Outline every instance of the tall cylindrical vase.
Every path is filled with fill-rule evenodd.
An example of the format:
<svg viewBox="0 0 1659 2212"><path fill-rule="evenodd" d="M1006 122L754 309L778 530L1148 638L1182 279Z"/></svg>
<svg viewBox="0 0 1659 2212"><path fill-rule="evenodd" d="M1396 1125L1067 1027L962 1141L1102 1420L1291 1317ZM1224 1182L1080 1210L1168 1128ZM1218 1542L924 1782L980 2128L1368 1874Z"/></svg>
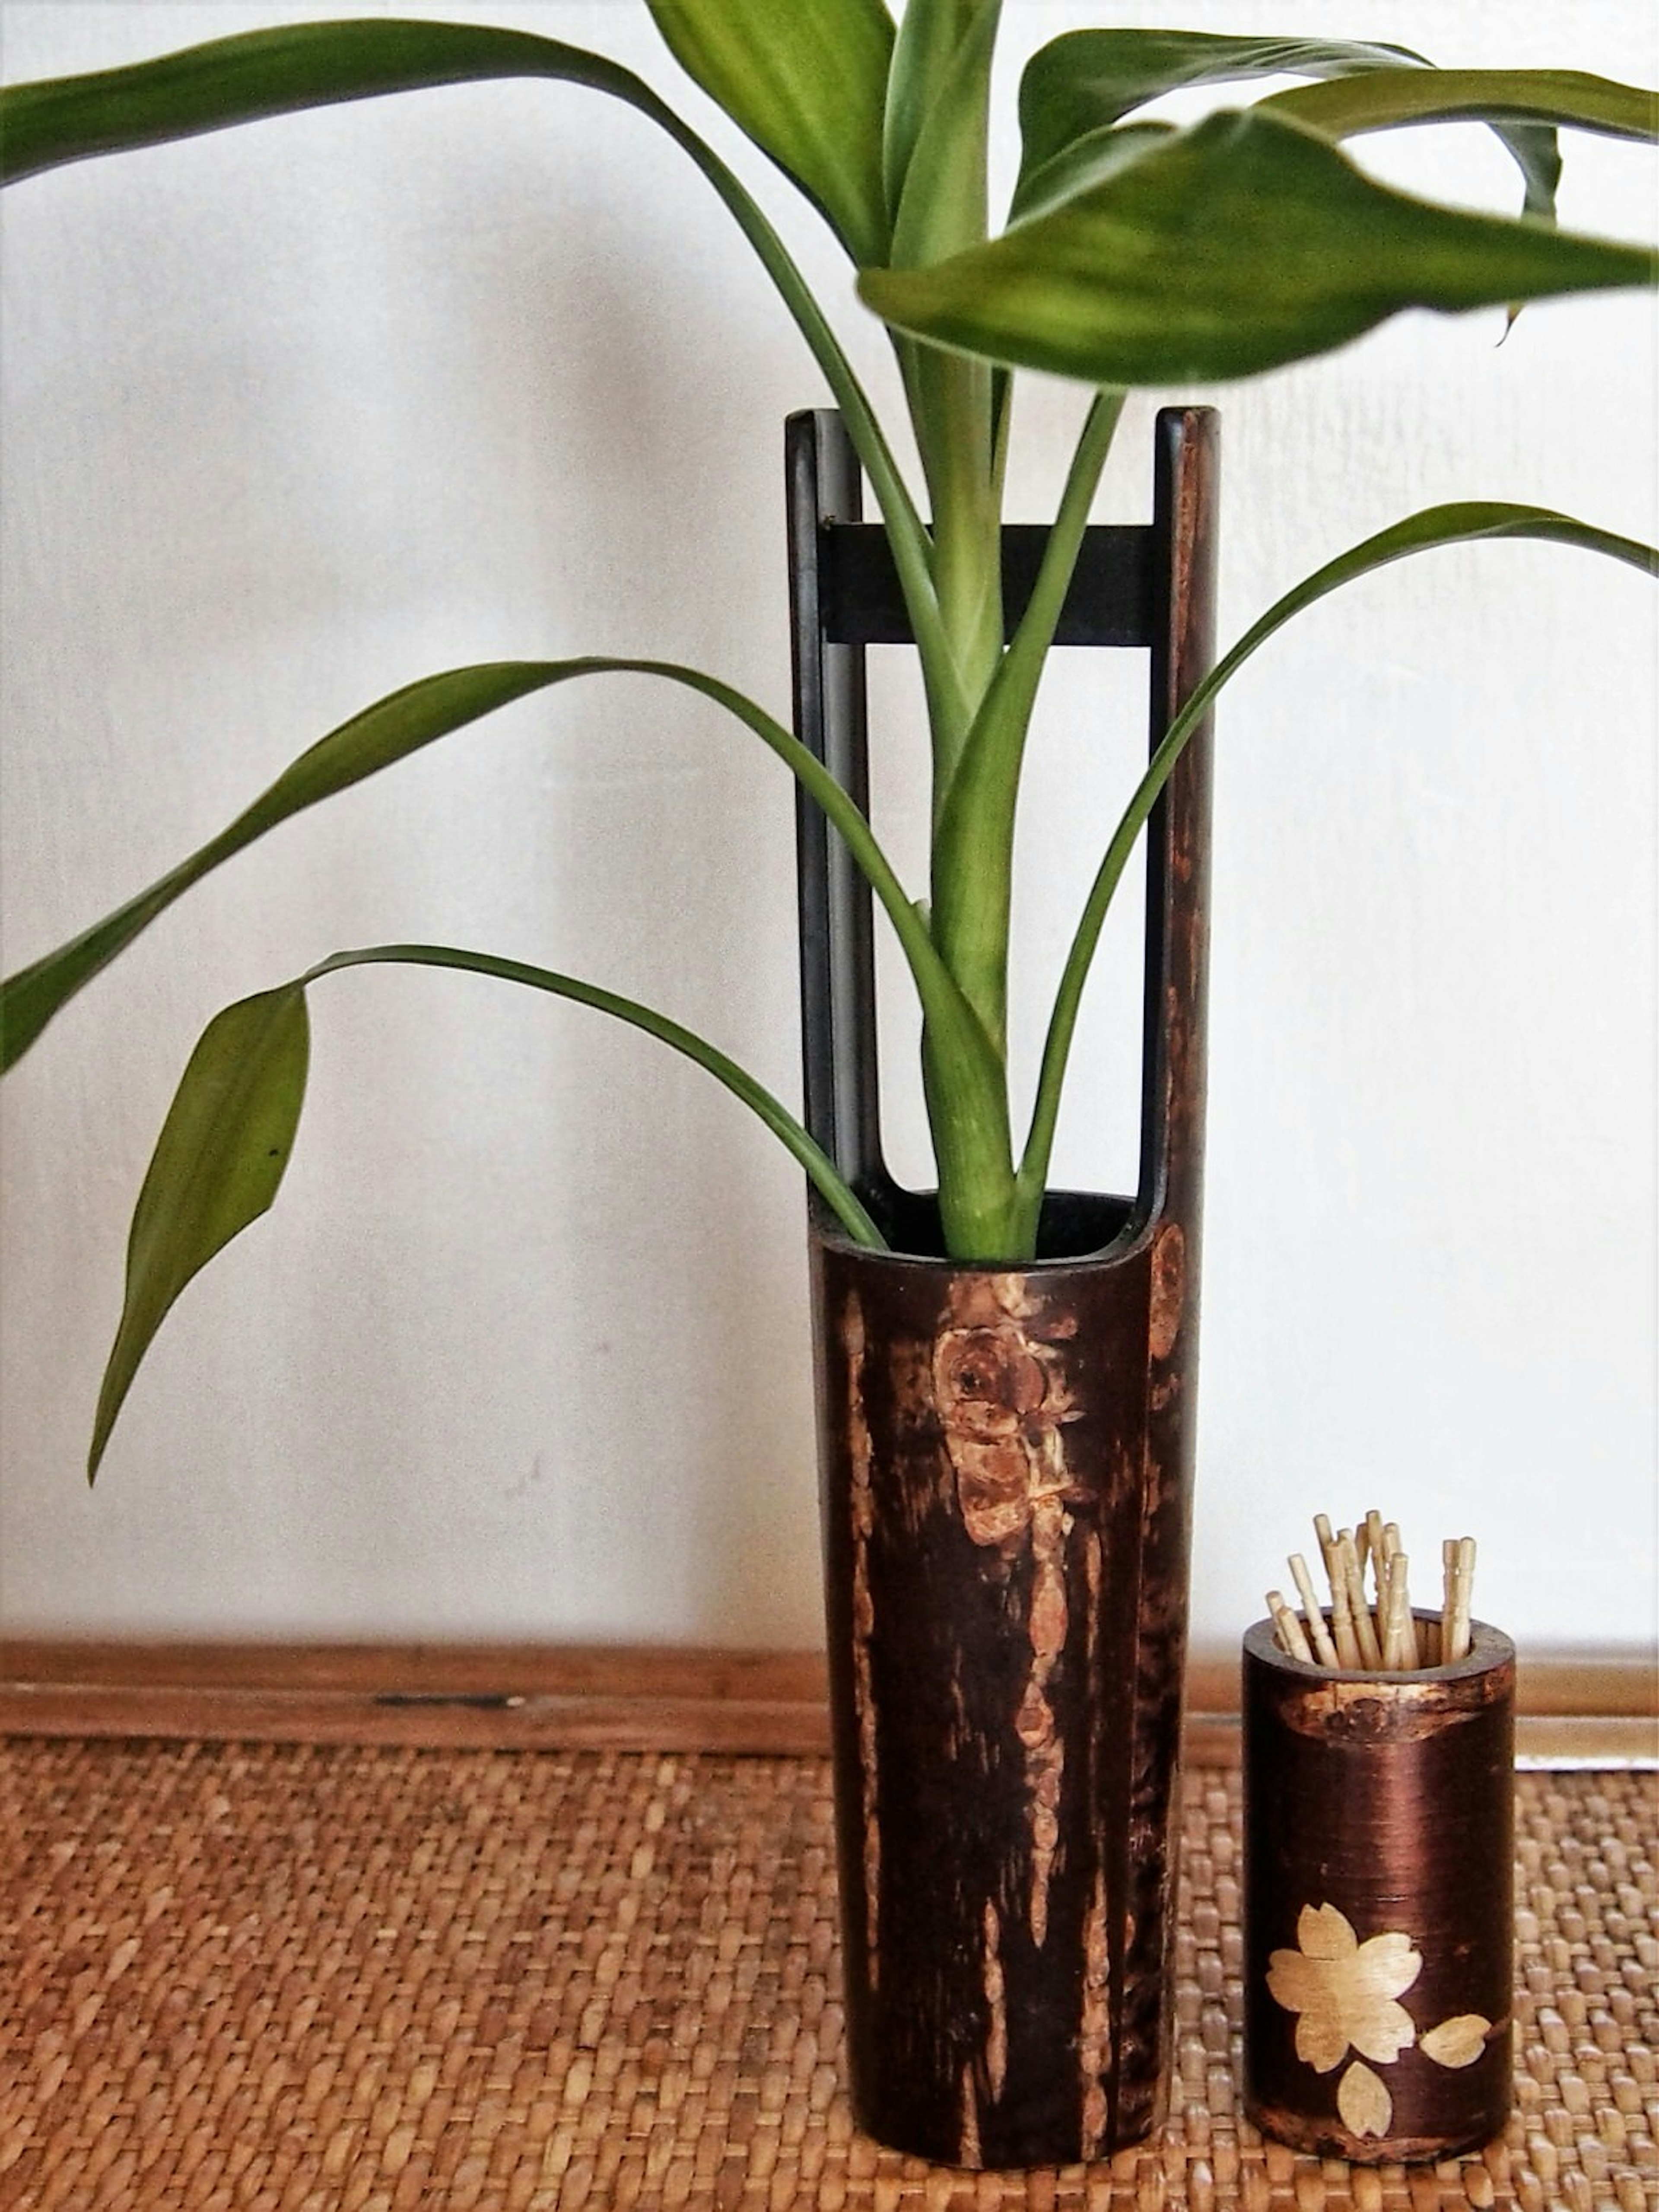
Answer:
<svg viewBox="0 0 1659 2212"><path fill-rule="evenodd" d="M1050 1194L1030 1264L966 1266L923 1255L941 1250L932 1202L895 1184L881 1158L869 895L815 808L799 815L806 1122L869 1205L895 1249L875 1255L814 1218L812 1271L849 2070L856 2119L886 2144L958 2166L1060 2164L1104 2154L1146 2134L1160 2114L1170 2036L1176 1798L1197 1339L1207 928L1209 737L1200 731L1181 757L1148 827L1141 1171L1133 1199ZM1061 643L1148 648L1152 749L1211 664L1218 425L1210 410L1174 409L1158 416L1152 524L1091 528L1056 635ZM859 520L859 473L836 417L794 417L788 442L797 730L861 804L866 787L864 649L906 635L885 541ZM1004 534L1005 592L1015 619L1042 550L1041 531Z"/></svg>
<svg viewBox="0 0 1659 2212"><path fill-rule="evenodd" d="M1185 1628L1190 1451L1185 1431L1197 1318L1182 1229L1165 1221L1114 1255L1006 1270L874 1255L823 1231L813 1242L824 1518L849 2068L855 2117L881 2142L953 2165L996 2166L1089 2160L1145 2134L1158 2118L1169 2050L1176 1772Z"/></svg>

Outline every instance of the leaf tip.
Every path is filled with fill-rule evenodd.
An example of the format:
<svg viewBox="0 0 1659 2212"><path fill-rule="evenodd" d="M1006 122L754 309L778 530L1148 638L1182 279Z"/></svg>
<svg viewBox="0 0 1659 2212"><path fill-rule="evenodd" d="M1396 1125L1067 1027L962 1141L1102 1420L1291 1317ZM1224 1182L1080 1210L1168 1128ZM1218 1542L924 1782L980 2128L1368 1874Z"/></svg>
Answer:
<svg viewBox="0 0 1659 2212"><path fill-rule="evenodd" d="M118 1361L124 1347L119 1338L110 1356L100 1386L85 1467L88 1489L94 1489L104 1457L131 1381L131 1370L125 1375L118 1370Z"/></svg>

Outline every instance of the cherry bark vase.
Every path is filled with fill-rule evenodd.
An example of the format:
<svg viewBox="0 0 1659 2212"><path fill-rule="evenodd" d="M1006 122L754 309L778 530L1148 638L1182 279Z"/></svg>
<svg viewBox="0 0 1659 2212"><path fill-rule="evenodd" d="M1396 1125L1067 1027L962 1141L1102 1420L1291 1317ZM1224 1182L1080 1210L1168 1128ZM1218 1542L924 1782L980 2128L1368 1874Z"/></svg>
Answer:
<svg viewBox="0 0 1659 2212"><path fill-rule="evenodd" d="M1034 1261L1003 1267L941 1260L933 1201L895 1185L880 1159L866 900L813 809L800 820L808 1124L857 1187L895 1249L872 1252L814 1213L811 1264L848 2073L857 2123L887 2145L958 2166L1066 2164L1140 2139L1161 2117L1171 2039L1173 1905L1197 1339L1206 951L1207 732L1184 751L1150 826L1140 1175L1134 1195L1051 1194ZM1153 524L1091 532L1061 641L1150 647L1152 743L1210 664L1215 421L1195 408L1160 416ZM799 728L863 800L862 643L885 630L878 537L856 522L856 481L833 416L795 417L790 436ZM1018 615L1021 545L1004 541L1012 620Z"/></svg>

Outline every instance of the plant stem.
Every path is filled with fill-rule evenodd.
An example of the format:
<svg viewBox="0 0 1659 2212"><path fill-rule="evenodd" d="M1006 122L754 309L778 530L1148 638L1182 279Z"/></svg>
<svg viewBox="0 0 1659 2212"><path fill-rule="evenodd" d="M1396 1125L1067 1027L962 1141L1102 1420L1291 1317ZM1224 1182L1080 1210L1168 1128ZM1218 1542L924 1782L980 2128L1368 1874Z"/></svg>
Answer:
<svg viewBox="0 0 1659 2212"><path fill-rule="evenodd" d="M933 936L948 969L985 1030L997 1063L996 1097L955 1098L930 1029L924 1027L923 1060L947 1249L953 1257L1019 1259L1033 1249L1036 1223L1022 1204L1012 1158L1000 1151L1000 1133L1007 1121L1006 1014L1014 827L1021 762L1040 678L1075 567L1091 502L1125 398L1121 392L1098 393L1083 427L1030 603L984 693L938 811L933 855ZM1000 565L1000 532L991 499L992 519L980 540L981 562ZM988 436L981 450L988 488L991 483L997 442ZM985 428L990 433L990 388L987 385Z"/></svg>
<svg viewBox="0 0 1659 2212"><path fill-rule="evenodd" d="M924 674L927 681L935 819L973 723L1001 659L1005 642L1000 557L1000 487L994 472L990 373L984 364L906 343L902 349L907 391L931 502L934 586L952 681L937 685L924 657Z"/></svg>

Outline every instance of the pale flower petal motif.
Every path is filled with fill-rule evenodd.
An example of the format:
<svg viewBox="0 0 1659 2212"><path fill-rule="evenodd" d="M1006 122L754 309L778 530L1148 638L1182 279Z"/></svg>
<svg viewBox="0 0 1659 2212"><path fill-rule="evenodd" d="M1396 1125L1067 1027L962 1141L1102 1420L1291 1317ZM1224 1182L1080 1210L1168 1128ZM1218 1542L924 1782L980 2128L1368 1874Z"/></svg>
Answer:
<svg viewBox="0 0 1659 2212"><path fill-rule="evenodd" d="M1309 1958L1328 1959L1351 1956L1358 1947L1355 1933L1346 1916L1335 1907L1328 1904L1317 1907L1304 1906L1297 1918L1297 1941L1300 1950Z"/></svg>
<svg viewBox="0 0 1659 2212"><path fill-rule="evenodd" d="M1361 2061L1353 2063L1338 2085L1337 2105L1340 2117L1353 2136L1386 2136L1392 2121L1392 2099L1380 2078Z"/></svg>
<svg viewBox="0 0 1659 2212"><path fill-rule="evenodd" d="M1482 2015L1473 2014L1452 2017L1422 2035L1420 2047L1425 2056L1443 2067L1455 2069L1470 2065L1482 2056L1492 2024Z"/></svg>
<svg viewBox="0 0 1659 2212"><path fill-rule="evenodd" d="M1304 1906L1297 1920L1298 1950L1273 1952L1267 1981L1275 2002L1298 2015L1295 2039L1297 2056L1322 2073L1338 2066L1349 2046L1379 2063L1391 2063L1416 2040L1415 2025L1396 1998L1413 1984L1421 1970L1422 1958L1405 1934L1383 1931L1361 1944L1346 1917L1334 1905Z"/></svg>

